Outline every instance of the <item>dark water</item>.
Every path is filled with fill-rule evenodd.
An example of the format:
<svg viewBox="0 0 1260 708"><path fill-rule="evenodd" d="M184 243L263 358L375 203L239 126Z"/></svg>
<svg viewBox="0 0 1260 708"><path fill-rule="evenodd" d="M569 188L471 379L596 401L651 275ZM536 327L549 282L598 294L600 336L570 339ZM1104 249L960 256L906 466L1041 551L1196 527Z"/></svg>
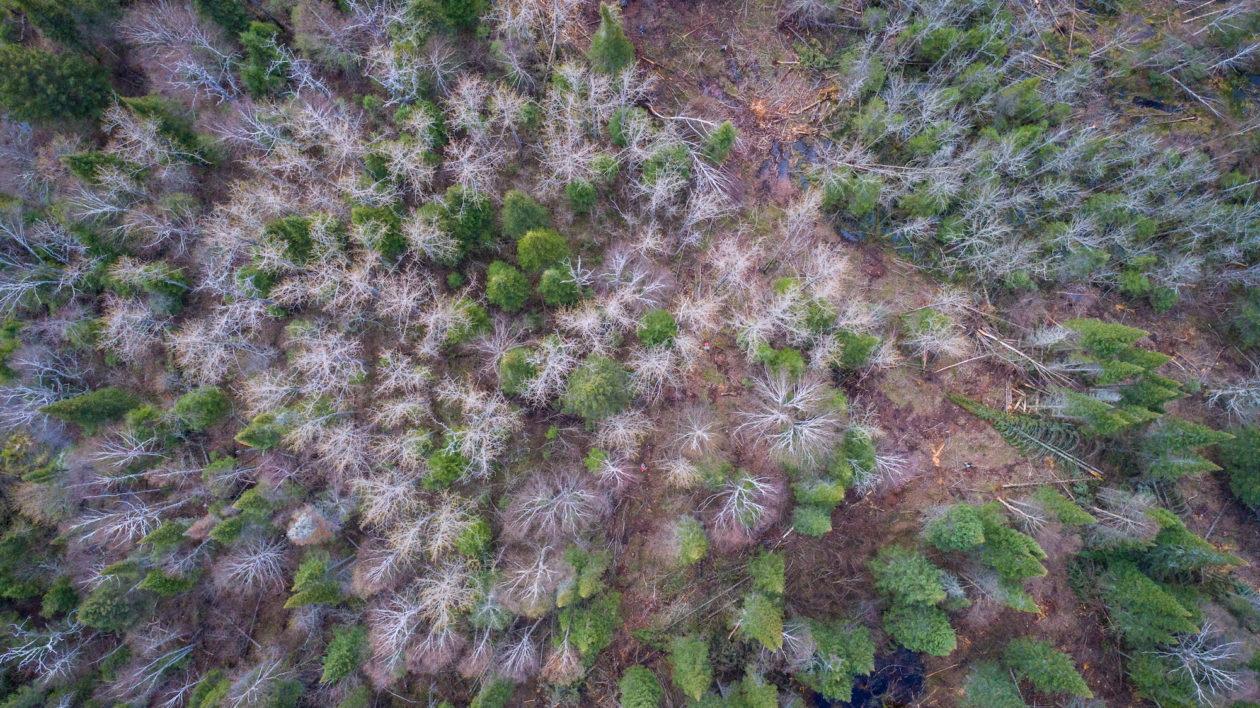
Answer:
<svg viewBox="0 0 1260 708"><path fill-rule="evenodd" d="M921 695L924 686L925 670L920 655L902 648L892 654L877 656L875 660L876 671L866 676L858 677L855 682L850 702L831 702L819 695L815 695L814 704L819 708L885 708L889 706L907 705Z"/></svg>

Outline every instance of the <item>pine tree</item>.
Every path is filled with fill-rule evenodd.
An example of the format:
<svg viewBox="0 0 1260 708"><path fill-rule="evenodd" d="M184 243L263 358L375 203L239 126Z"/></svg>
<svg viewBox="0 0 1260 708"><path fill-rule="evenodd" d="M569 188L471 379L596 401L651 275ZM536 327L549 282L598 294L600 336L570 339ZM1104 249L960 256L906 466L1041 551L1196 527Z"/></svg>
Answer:
<svg viewBox="0 0 1260 708"><path fill-rule="evenodd" d="M239 35L241 44L245 50L246 58L240 70L242 82L247 92L254 98L261 98L277 93L288 84L287 64L278 46L280 28L271 22L249 22L248 28Z"/></svg>
<svg viewBox="0 0 1260 708"><path fill-rule="evenodd" d="M620 705L624 708L657 708L662 698L663 692L659 682L653 673L643 666L636 665L630 667L625 670L619 683Z"/></svg>
<svg viewBox="0 0 1260 708"><path fill-rule="evenodd" d="M677 637L670 644L669 663L671 667L673 684L689 697L698 701L708 689L712 682L712 669L708 656L709 646L706 640L696 637Z"/></svg>
<svg viewBox="0 0 1260 708"><path fill-rule="evenodd" d="M328 645L323 661L323 672L320 682L325 683L338 681L356 672L363 660L363 650L366 644L367 636L366 629L359 625L335 627L332 641Z"/></svg>
<svg viewBox="0 0 1260 708"><path fill-rule="evenodd" d="M961 551L970 549L984 542L984 527L978 512L974 507L966 504L959 504L951 507L941 516L928 523L923 531L925 540L942 552Z"/></svg>
<svg viewBox="0 0 1260 708"><path fill-rule="evenodd" d="M941 570L920 552L901 546L889 546L882 549L870 563L870 569L875 578L875 588L881 593L892 597L897 604L924 606L934 605L946 599L946 594L942 581Z"/></svg>
<svg viewBox="0 0 1260 708"><path fill-rule="evenodd" d="M0 45L0 105L18 120L33 121L53 121L83 119L93 120L108 103L112 94L106 71L102 67L91 64L72 54L59 55L14 44Z"/></svg>
<svg viewBox="0 0 1260 708"><path fill-rule="evenodd" d="M1148 429L1138 443L1138 457L1144 464L1146 477L1162 481L1173 481L1183 476L1221 469L1217 465L1197 453L1198 449L1230 440L1232 436L1228 433L1211 429L1206 426L1178 419L1168 419L1160 422Z"/></svg>
<svg viewBox="0 0 1260 708"><path fill-rule="evenodd" d="M1057 650L1048 642L1023 637L1011 641L1003 652L1002 661L1015 672L1016 676L1032 683L1037 690L1044 693L1067 693L1085 698L1092 698L1092 693L1078 671L1072 658L1068 655Z"/></svg>
<svg viewBox="0 0 1260 708"><path fill-rule="evenodd" d="M598 71L612 75L617 74L634 62L635 55L633 46L625 36L622 27L620 18L612 7L604 2L600 4L601 24L593 36L587 55L592 67Z"/></svg>
<svg viewBox="0 0 1260 708"><path fill-rule="evenodd" d="M612 642L614 632L621 624L620 608L621 594L616 592L608 592L580 605L565 608L560 614L558 619L560 631L567 634L570 642L578 651L584 661L588 666L595 660L596 656Z"/></svg>
<svg viewBox="0 0 1260 708"><path fill-rule="evenodd" d="M326 551L314 551L307 554L294 575L294 581L291 589L293 593L284 605L286 610L313 604L335 604L341 601L342 597L340 586L329 578L331 559Z"/></svg>

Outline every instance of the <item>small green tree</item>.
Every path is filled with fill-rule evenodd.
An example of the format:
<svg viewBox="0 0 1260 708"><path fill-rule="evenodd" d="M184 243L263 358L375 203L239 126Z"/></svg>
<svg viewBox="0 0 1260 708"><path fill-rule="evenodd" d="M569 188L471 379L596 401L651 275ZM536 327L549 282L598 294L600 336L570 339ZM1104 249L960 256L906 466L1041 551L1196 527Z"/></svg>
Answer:
<svg viewBox="0 0 1260 708"><path fill-rule="evenodd" d="M532 228L517 240L517 261L520 267L528 272L536 272L557 264L569 255L569 246L567 240L553 228Z"/></svg>
<svg viewBox="0 0 1260 708"><path fill-rule="evenodd" d="M539 203L530 195L520 190L509 190L504 196L500 216L503 235L513 239L519 239L524 236L530 231L537 229L548 229L550 225L550 220L547 208ZM521 267L527 267L522 262Z"/></svg>
<svg viewBox="0 0 1260 708"><path fill-rule="evenodd" d="M367 636L366 629L359 625L335 627L333 638L328 645L323 661L323 672L320 682L327 683L338 681L357 671L363 660L363 650L366 644Z"/></svg>
<svg viewBox="0 0 1260 708"><path fill-rule="evenodd" d="M524 390L525 384L536 375L536 367L529 362L534 350L526 347L516 347L505 353L500 360L498 367L500 387L507 395L520 395Z"/></svg>
<svg viewBox="0 0 1260 708"><path fill-rule="evenodd" d="M1260 426L1252 425L1231 430L1234 438L1219 444L1219 460L1228 478L1230 489L1237 498L1253 510L1260 510Z"/></svg>
<svg viewBox="0 0 1260 708"><path fill-rule="evenodd" d="M680 565L692 565L700 561L707 555L708 545L708 540L703 528L699 521L691 517L684 517L675 524L675 533L677 548L677 560Z"/></svg>
<svg viewBox="0 0 1260 708"><path fill-rule="evenodd" d="M736 627L740 634L757 641L771 651L777 651L782 648L783 638L783 611L780 603L760 593L754 592L745 596L743 604L736 621Z"/></svg>
<svg viewBox="0 0 1260 708"><path fill-rule="evenodd" d="M276 94L288 84L288 65L278 43L279 27L272 23L255 21L249 23L248 29L240 34L240 42L245 50L246 58L240 69L242 82L247 92L256 99Z"/></svg>
<svg viewBox="0 0 1260 708"><path fill-rule="evenodd" d="M408 242L401 229L401 217L394 209L384 206L371 206L359 205L351 209L351 223L358 228L357 232L363 245L378 253L382 259L391 264L396 262L408 248Z"/></svg>
<svg viewBox="0 0 1260 708"><path fill-rule="evenodd" d="M1106 608L1112 629L1132 645L1140 649L1151 648L1160 644L1176 644L1178 634L1196 632L1198 628L1192 620L1192 613L1164 588L1141 572L1137 567L1127 561L1114 561L1096 586Z"/></svg>
<svg viewBox="0 0 1260 708"><path fill-rule="evenodd" d="M978 663L972 670L965 681L963 694L959 699L960 708L1028 708L1022 698L1017 685L1012 679L1008 671L996 663L987 661Z"/></svg>
<svg viewBox="0 0 1260 708"><path fill-rule="evenodd" d="M632 386L629 373L616 361L602 355L596 354L589 356L568 378L566 391L562 399L563 411L568 414L581 416L590 424L620 412L632 399Z"/></svg>
<svg viewBox="0 0 1260 708"><path fill-rule="evenodd" d="M1011 641L1003 652L1002 660L1022 680L1029 680L1038 691L1045 693L1066 693L1090 699L1093 694L1077 670L1074 662L1070 656L1057 650L1048 642L1023 637Z"/></svg>
<svg viewBox="0 0 1260 708"><path fill-rule="evenodd" d="M452 27L459 30L471 30L476 28L480 22L481 17L485 11L485 0L438 0L439 6L442 18Z"/></svg>
<svg viewBox="0 0 1260 708"><path fill-rule="evenodd" d="M815 645L814 658L805 670L796 674L797 679L830 700L848 702L852 697L852 690L856 676L871 674L874 670L875 645L867 628L862 626L851 626L841 622L829 623L811 621L810 626Z"/></svg>
<svg viewBox="0 0 1260 708"><path fill-rule="evenodd" d="M292 588L293 593L284 605L286 610L313 604L334 604L340 602L342 598L340 586L330 578L331 557L324 551L312 551L307 554L295 573Z"/></svg>
<svg viewBox="0 0 1260 708"><path fill-rule="evenodd" d="M488 198L456 184L448 187L442 199L425 204L420 210L422 216L435 219L440 229L457 242L458 248L453 258L443 261L442 265L453 267L469 255L489 249L494 246L496 240L494 207Z"/></svg>
<svg viewBox="0 0 1260 708"><path fill-rule="evenodd" d="M975 508L966 504L959 504L949 508L944 514L928 523L924 530L925 540L942 552L961 551L969 550L985 541L983 525L979 514Z"/></svg>
<svg viewBox="0 0 1260 708"><path fill-rule="evenodd" d="M934 606L914 605L895 603L883 614L884 630L903 646L912 651L920 651L936 656L946 656L956 648L956 636L944 611Z"/></svg>
<svg viewBox="0 0 1260 708"><path fill-rule="evenodd" d="M671 641L668 661L671 667L672 682L687 696L697 701L705 694L712 682L712 668L709 661L709 644L704 639L696 637L676 637Z"/></svg>
<svg viewBox="0 0 1260 708"><path fill-rule="evenodd" d="M752 580L754 590L769 596L781 596L785 590L785 562L782 554L766 551L762 549L756 552L750 560L748 566L748 572Z"/></svg>
<svg viewBox="0 0 1260 708"><path fill-rule="evenodd" d="M15 44L0 45L0 105L16 119L27 121L51 121L85 119L94 119L109 101L112 92L105 69L87 62L73 54L55 54Z"/></svg>
<svg viewBox="0 0 1260 708"><path fill-rule="evenodd" d="M486 296L487 300L507 312L515 312L520 310L528 299L531 290L529 282L525 275L508 263L496 260L490 264L487 273Z"/></svg>
<svg viewBox="0 0 1260 708"><path fill-rule="evenodd" d="M107 387L94 390L88 393L57 401L40 408L41 412L54 418L81 426L87 434L93 434L99 426L121 420L128 411L138 407L140 403L133 395L121 388Z"/></svg>
<svg viewBox="0 0 1260 708"><path fill-rule="evenodd" d="M621 595L615 591L601 594L586 602L564 608L559 614L558 621L561 633L567 633L570 642L578 651L584 663L588 666L593 663L597 655L611 644L614 633L621 623L620 611Z"/></svg>
<svg viewBox="0 0 1260 708"><path fill-rule="evenodd" d="M901 546L889 546L882 549L870 563L870 569L875 578L875 587L880 593L893 597L896 603L908 605L926 606L933 605L945 600L947 595L942 582L942 572L923 553Z"/></svg>
<svg viewBox="0 0 1260 708"><path fill-rule="evenodd" d="M663 692L659 682L653 673L643 666L635 665L626 669L619 683L620 705L624 708L657 708L662 698Z"/></svg>
<svg viewBox="0 0 1260 708"><path fill-rule="evenodd" d="M726 120L707 137L703 150L703 154L707 160L715 164L722 164L727 158L736 140L738 134L731 121Z"/></svg>
<svg viewBox="0 0 1260 708"><path fill-rule="evenodd" d="M120 633L134 626L141 618L145 604L144 593L135 591L131 589L138 579L116 575L110 575L85 598L78 608L78 619L86 625L102 632Z"/></svg>
<svg viewBox="0 0 1260 708"><path fill-rule="evenodd" d="M183 394L176 401L175 412L189 428L195 431L205 430L223 420L231 410L231 401L223 391L216 387L206 387Z"/></svg>
<svg viewBox="0 0 1260 708"><path fill-rule="evenodd" d="M194 0L193 4L198 13L223 28L232 36L238 35L247 29L250 20L248 12L242 0Z"/></svg>
<svg viewBox="0 0 1260 708"><path fill-rule="evenodd" d="M595 205L598 194L595 186L585 179L578 179L566 184L565 192L571 208L575 214L586 214L591 212Z"/></svg>
<svg viewBox="0 0 1260 708"><path fill-rule="evenodd" d="M655 308L646 312L640 319L638 331L638 337L643 344L649 347L672 344L677 334L677 325L674 317L667 309Z"/></svg>
<svg viewBox="0 0 1260 708"><path fill-rule="evenodd" d="M1014 581L1046 575L1047 571L1040 561L1046 558L1045 552L1033 538L1010 527L998 504L992 503L980 509L984 540L978 554L981 562L992 568L1005 580Z"/></svg>
<svg viewBox="0 0 1260 708"><path fill-rule="evenodd" d="M601 22L599 27L592 37L591 44L587 54L592 67L596 70L610 75L617 74L634 62L635 56L634 47L624 35L620 18L612 6L602 2L600 8Z"/></svg>
<svg viewBox="0 0 1260 708"><path fill-rule="evenodd" d="M552 267L545 270L540 279L539 292L547 306L554 307L576 304L581 298L581 292L573 277L564 269L557 267Z"/></svg>

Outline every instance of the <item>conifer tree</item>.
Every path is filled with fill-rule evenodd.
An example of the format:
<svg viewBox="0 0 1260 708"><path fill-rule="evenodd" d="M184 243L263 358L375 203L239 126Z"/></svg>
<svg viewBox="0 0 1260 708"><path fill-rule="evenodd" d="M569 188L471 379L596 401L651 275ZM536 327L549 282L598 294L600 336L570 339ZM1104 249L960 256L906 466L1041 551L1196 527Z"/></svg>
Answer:
<svg viewBox="0 0 1260 708"><path fill-rule="evenodd" d="M364 627L358 625L335 627L332 641L328 645L323 662L323 672L320 683L328 683L340 680L356 672L363 660L363 649L366 645L367 633Z"/></svg>
<svg viewBox="0 0 1260 708"><path fill-rule="evenodd" d="M942 552L961 551L970 549L984 542L984 527L976 508L966 504L959 504L949 508L944 514L928 523L924 530L925 540Z"/></svg>
<svg viewBox="0 0 1260 708"><path fill-rule="evenodd" d="M500 211L500 216L503 235L513 239L519 239L524 236L530 231L537 229L548 229L550 225L550 218L546 207L538 203L531 195L519 190L510 190L504 194L503 205ZM522 262L521 267L527 267Z"/></svg>
<svg viewBox="0 0 1260 708"><path fill-rule="evenodd" d="M699 701L712 683L712 668L708 659L709 644L704 639L696 637L675 637L671 643L669 657L673 683L690 698Z"/></svg>
<svg viewBox="0 0 1260 708"><path fill-rule="evenodd" d="M862 626L849 626L842 622L827 623L810 621L811 634L816 645L814 656L807 670L796 674L796 678L828 699L834 701L848 702L852 697L852 690L856 676L873 673L875 646L868 629Z"/></svg>
<svg viewBox="0 0 1260 708"><path fill-rule="evenodd" d="M0 45L0 106L18 120L31 121L57 121L95 118L109 101L112 92L105 69L71 54L60 55L14 44Z"/></svg>
<svg viewBox="0 0 1260 708"><path fill-rule="evenodd" d="M619 683L620 701L621 708L658 708L663 692L659 682L653 673L643 666L635 665L625 670Z"/></svg>
<svg viewBox="0 0 1260 708"><path fill-rule="evenodd" d="M486 299L506 312L515 312L520 310L528 299L530 291L529 281L519 270L504 261L493 261L487 270Z"/></svg>
<svg viewBox="0 0 1260 708"><path fill-rule="evenodd" d="M894 602L892 606L885 611L883 621L885 631L900 644L911 651L919 651L936 656L946 656L956 648L956 636L944 611L935 606L913 605Z"/></svg>
<svg viewBox="0 0 1260 708"><path fill-rule="evenodd" d="M630 375L618 362L602 355L595 354L588 357L569 377L566 390L562 400L564 412L583 417L589 424L620 412L630 401L632 396Z"/></svg>
<svg viewBox="0 0 1260 708"><path fill-rule="evenodd" d="M1008 670L994 662L987 661L976 664L965 681L963 693L959 701L960 708L1027 708L1027 704L1021 696L1018 686L1012 679Z"/></svg>
<svg viewBox="0 0 1260 708"><path fill-rule="evenodd" d="M1020 679L1029 681L1039 691L1045 693L1066 693L1090 699L1093 694L1077 670L1074 662L1070 656L1057 650L1048 642L1022 637L1009 642L1002 655L1002 660Z"/></svg>
<svg viewBox="0 0 1260 708"><path fill-rule="evenodd" d="M933 605L946 599L946 593L942 584L941 571L923 553L901 546L888 546L881 550L870 563L870 568L875 578L875 588L883 594L891 596L897 604L926 606Z"/></svg>
<svg viewBox="0 0 1260 708"><path fill-rule="evenodd" d="M778 651L783 645L783 612L780 603L760 593L754 592L746 595L737 619L737 628L742 635L756 640L771 651Z"/></svg>
<svg viewBox="0 0 1260 708"><path fill-rule="evenodd" d="M612 6L602 2L600 8L601 24L593 36L587 55L593 68L606 74L617 74L634 62L634 47L624 35L620 18Z"/></svg>

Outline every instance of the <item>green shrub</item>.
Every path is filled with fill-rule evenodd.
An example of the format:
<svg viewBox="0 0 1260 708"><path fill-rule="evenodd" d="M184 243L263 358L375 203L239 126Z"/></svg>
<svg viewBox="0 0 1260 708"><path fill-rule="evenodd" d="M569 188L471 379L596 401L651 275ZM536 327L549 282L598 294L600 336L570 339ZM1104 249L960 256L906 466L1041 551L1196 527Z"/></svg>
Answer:
<svg viewBox="0 0 1260 708"><path fill-rule="evenodd" d="M338 681L356 672L364 660L363 651L366 645L367 635L366 629L359 625L335 627L333 637L329 643L323 659L323 672L320 683L328 683Z"/></svg>
<svg viewBox="0 0 1260 708"><path fill-rule="evenodd" d="M540 279L539 292L547 306L555 307L576 304L581 298L581 292L577 284L567 269L552 267L545 270Z"/></svg>
<svg viewBox="0 0 1260 708"><path fill-rule="evenodd" d="M680 565L692 565L700 561L707 555L708 545L708 540L703 528L699 521L690 517L685 517L678 521L675 527L676 541L678 548L677 558Z"/></svg>
<svg viewBox="0 0 1260 708"><path fill-rule="evenodd" d="M737 628L740 634L759 642L770 651L778 651L782 648L783 638L783 610L778 602L759 593L754 592L746 595L737 620Z"/></svg>
<svg viewBox="0 0 1260 708"><path fill-rule="evenodd" d="M507 312L515 312L520 310L529 298L531 288L528 280L524 274L508 263L496 260L490 264L487 273L486 296L487 300Z"/></svg>
<svg viewBox="0 0 1260 708"><path fill-rule="evenodd" d="M396 262L407 250L408 242L401 229L401 219L397 212L388 207L374 207L361 205L351 208L351 223L357 227L364 241L364 245L376 252L388 263Z"/></svg>
<svg viewBox="0 0 1260 708"><path fill-rule="evenodd" d="M920 552L901 546L889 546L882 549L870 563L870 569L875 578L875 587L880 593L892 597L898 604L917 605L934 605L946 599L946 592L942 583L942 571Z"/></svg>
<svg viewBox="0 0 1260 708"><path fill-rule="evenodd" d="M587 54L588 59L594 69L606 74L617 74L634 62L635 56L634 47L624 35L620 18L611 5L602 2L600 6L601 24L593 35Z"/></svg>
<svg viewBox="0 0 1260 708"><path fill-rule="evenodd" d="M512 697L515 690L515 685L511 680L497 679L483 682L481 688L470 704L468 708L504 708Z"/></svg>
<svg viewBox="0 0 1260 708"><path fill-rule="evenodd" d="M79 597L68 575L62 575L52 584L41 600L40 616L46 619L51 619L57 616L66 614L75 609L79 604Z"/></svg>
<svg viewBox="0 0 1260 708"><path fill-rule="evenodd" d="M575 214L586 214L591 212L595 205L598 195L595 187L588 180L579 179L566 184L565 191L570 207Z"/></svg>
<svg viewBox="0 0 1260 708"><path fill-rule="evenodd" d="M567 633L569 640L578 651L584 663L589 666L598 654L612 642L614 632L621 625L620 609L621 595L615 592L610 592L598 596L582 605L566 607L559 615L558 620L561 634Z"/></svg>
<svg viewBox="0 0 1260 708"><path fill-rule="evenodd" d="M330 578L331 559L327 552L313 551L308 553L296 571L291 589L293 593L284 605L285 610L315 604L335 604L341 601L342 597L339 585Z"/></svg>
<svg viewBox="0 0 1260 708"><path fill-rule="evenodd" d="M622 708L657 708L660 704L663 692L659 682L653 673L643 666L635 665L625 670L619 683L620 704Z"/></svg>
<svg viewBox="0 0 1260 708"><path fill-rule="evenodd" d="M568 378L566 390L562 398L563 411L567 414L581 416L590 424L621 412L633 397L630 375L618 362L602 355L595 354L589 356Z"/></svg>
<svg viewBox="0 0 1260 708"><path fill-rule="evenodd" d="M535 228L527 231L517 242L517 264L527 272L536 272L553 266L569 256L569 248L567 240L554 229L546 228Z"/></svg>
<svg viewBox="0 0 1260 708"><path fill-rule="evenodd" d="M754 590L761 593L772 596L781 596L785 589L785 562L782 554L760 550L750 559L748 566L748 572L752 580Z"/></svg>
<svg viewBox="0 0 1260 708"><path fill-rule="evenodd" d="M956 636L945 613L937 607L894 603L884 614L884 629L896 641L911 651L919 651L935 656L946 656L956 648Z"/></svg>
<svg viewBox="0 0 1260 708"><path fill-rule="evenodd" d="M1013 640L1007 646L1002 655L1003 662L1012 669L1018 678L1031 682L1038 691L1045 693L1066 693L1090 699L1093 694L1077 670L1074 662L1070 656L1055 649L1050 643L1025 637Z"/></svg>
<svg viewBox="0 0 1260 708"><path fill-rule="evenodd" d="M494 207L486 197L464 189L459 185L451 185L446 191L442 200L430 202L421 208L421 215L435 219L440 229L458 243L458 250L453 258L441 263L446 266L453 267L472 254L493 248L496 240Z"/></svg>
<svg viewBox="0 0 1260 708"><path fill-rule="evenodd" d="M797 532L809 536L820 536L832 531L831 514L829 509L817 505L808 504L796 506L793 511L792 528Z"/></svg>
<svg viewBox="0 0 1260 708"><path fill-rule="evenodd" d="M707 137L703 149L703 154L706 159L715 164L722 164L727 158L737 138L737 132L732 123L727 119Z"/></svg>
<svg viewBox="0 0 1260 708"><path fill-rule="evenodd" d="M498 368L500 387L507 395L518 395L523 393L525 384L537 373L534 365L530 363L529 359L533 352L529 347L516 347L505 353L500 360Z"/></svg>
<svg viewBox="0 0 1260 708"><path fill-rule="evenodd" d="M503 235L513 239L519 239L524 236L530 231L537 229L548 229L550 225L549 215L546 207L540 204L530 195L520 190L509 190L504 196L500 216ZM519 264L529 270L523 262Z"/></svg>
<svg viewBox="0 0 1260 708"><path fill-rule="evenodd" d="M93 434L99 426L118 421L129 411L139 406L139 401L130 393L122 389L110 387L95 390L88 393L57 401L41 408L41 412L54 418L82 427L86 433Z"/></svg>
<svg viewBox="0 0 1260 708"><path fill-rule="evenodd" d="M155 569L150 571L137 586L140 589L152 592L160 596L167 597L185 593L197 586L196 578L185 578L168 574L160 570Z"/></svg>
<svg viewBox="0 0 1260 708"><path fill-rule="evenodd" d="M283 245L287 257L295 263L304 264L310 256L314 247L314 241L310 234L311 219L306 217L291 215L268 223L264 228L263 237L275 243Z"/></svg>
<svg viewBox="0 0 1260 708"><path fill-rule="evenodd" d="M676 637L671 641L668 661L670 665L673 684L692 700L700 700L712 683L712 668L709 661L709 644L704 639L695 637Z"/></svg>
<svg viewBox="0 0 1260 708"><path fill-rule="evenodd" d="M112 576L99 585L83 600L78 609L78 619L86 625L101 632L121 633L135 625L141 618L146 604L141 593L130 590L134 581Z"/></svg>
<svg viewBox="0 0 1260 708"><path fill-rule="evenodd" d="M437 0L442 18L452 27L459 30L471 30L477 27L486 9L486 0Z"/></svg>
<svg viewBox="0 0 1260 708"><path fill-rule="evenodd" d="M1219 460L1229 481L1230 490L1242 502L1254 510L1260 510L1260 426L1252 425L1231 430L1234 437L1219 444Z"/></svg>
<svg viewBox="0 0 1260 708"><path fill-rule="evenodd" d="M274 449L280 445L289 426L280 417L271 413L262 413L255 417L235 436L235 440L241 444L262 451Z"/></svg>
<svg viewBox="0 0 1260 708"><path fill-rule="evenodd" d="M231 410L231 401L223 391L216 387L206 387L183 394L176 400L175 411L190 429L197 431L204 430L223 420Z"/></svg>
<svg viewBox="0 0 1260 708"><path fill-rule="evenodd" d="M982 522L979 514L975 508L966 504L959 504L949 508L943 515L927 524L924 531L925 540L942 552L965 551L983 543L985 539Z"/></svg>
<svg viewBox="0 0 1260 708"><path fill-rule="evenodd" d="M640 320L638 330L638 337L643 344L650 347L654 346L671 344L676 336L678 331L675 319L669 311L658 308L646 311Z"/></svg>

